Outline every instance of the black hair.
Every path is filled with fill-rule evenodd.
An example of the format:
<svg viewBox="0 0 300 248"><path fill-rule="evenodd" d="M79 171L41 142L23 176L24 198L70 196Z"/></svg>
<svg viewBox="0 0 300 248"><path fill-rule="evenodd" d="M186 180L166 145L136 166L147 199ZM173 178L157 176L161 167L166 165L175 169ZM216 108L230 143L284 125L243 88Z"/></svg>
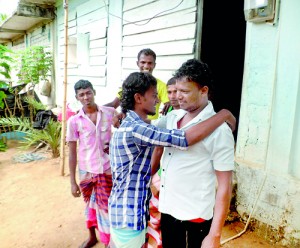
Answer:
<svg viewBox="0 0 300 248"><path fill-rule="evenodd" d="M137 72L133 72L126 78L122 85L122 92L120 102L121 108L123 113L125 113L129 110L134 110L135 105L135 101L134 96L137 93L144 95L146 91L148 91L150 87L156 87L157 83L156 79L150 74L149 73Z"/></svg>
<svg viewBox="0 0 300 248"><path fill-rule="evenodd" d="M167 86L171 85L175 85L176 83L176 78L175 77L171 77L167 82Z"/></svg>
<svg viewBox="0 0 300 248"><path fill-rule="evenodd" d="M187 81L192 81L196 83L201 87L206 86L209 88L209 99L211 96L211 92L213 88L213 76L211 71L208 65L205 63L199 60L195 59L189 59L181 65L181 67L175 72L174 77L177 79L187 78Z"/></svg>
<svg viewBox="0 0 300 248"><path fill-rule="evenodd" d="M149 48L145 48L147 49L143 49L139 52L137 58L139 62L139 60L141 55L143 54L147 56L153 56L154 60L155 63L156 59L156 55L154 51Z"/></svg>
<svg viewBox="0 0 300 248"><path fill-rule="evenodd" d="M76 82L74 86L75 94L77 94L77 91L81 89L85 89L90 88L94 91L93 85L88 80L84 80L83 79L79 80L78 82Z"/></svg>

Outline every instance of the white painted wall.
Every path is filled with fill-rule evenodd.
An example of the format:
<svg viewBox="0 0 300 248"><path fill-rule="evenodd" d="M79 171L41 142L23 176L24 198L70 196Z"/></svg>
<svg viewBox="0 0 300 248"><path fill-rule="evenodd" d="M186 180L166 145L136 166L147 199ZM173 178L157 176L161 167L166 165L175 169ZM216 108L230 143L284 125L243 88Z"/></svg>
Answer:
<svg viewBox="0 0 300 248"><path fill-rule="evenodd" d="M138 70L136 63L138 52L144 48L151 48L157 53L157 64L153 75L166 82L177 68L186 60L194 57L196 44L196 19L197 13L196 0L189 0L172 2L165 0L152 1L146 0L141 1L129 0L109 0L104 1L92 0L86 1L70 0L68 4L68 36L77 41L73 48L77 46L77 59L81 51L82 56L89 53L88 60L84 57L80 58L81 63L68 61L68 79L67 102L75 102L73 86L75 82L82 78L90 80L96 88L98 104L106 104L115 98L118 89L129 73ZM62 1L57 5L57 45L58 43L56 74L57 88L56 100L58 105L62 105L63 93L62 89L64 68L64 13ZM84 50L84 47L79 48L78 41L79 34L89 34L88 51ZM72 48L70 44L69 55Z"/></svg>
<svg viewBox="0 0 300 248"><path fill-rule="evenodd" d="M300 0L283 1L281 3L278 24L274 25L263 23L247 23L247 35L244 77L240 116L239 130L236 151L237 172L238 180L238 200L240 213L250 213L261 185L263 185L257 208L254 214L255 218L277 229L282 228L286 233L286 238L300 239L300 158L299 154L300 146L300 136L299 132L300 114L300 33L299 25L300 21L299 13L300 9Z"/></svg>
<svg viewBox="0 0 300 248"><path fill-rule="evenodd" d="M97 102L101 104L105 103L103 96L109 95L103 91L107 84L107 40L108 18L108 5L105 5L105 1L93 0L86 1L74 0L68 2L68 37L70 38L70 42L68 50L70 61L68 61L67 73L68 77L67 80L67 102L72 103L76 103L74 90L73 86L78 80L83 79L89 80L95 87L97 94ZM62 3L57 9L57 52L56 56L57 64L56 69L57 89L62 89L64 79L65 47L65 28L64 17L65 15ZM61 106L63 102L63 90L57 90L56 99L58 106Z"/></svg>
<svg viewBox="0 0 300 248"><path fill-rule="evenodd" d="M184 62L188 59L195 57L196 27L197 5L197 1L193 0L179 1L169 1L165 0L155 1L142 1L124 0L123 15L124 20L122 50L122 80L126 78L128 74L138 69L136 64L138 52L145 48L150 48L157 54L156 65L153 75L166 83L175 71Z"/></svg>

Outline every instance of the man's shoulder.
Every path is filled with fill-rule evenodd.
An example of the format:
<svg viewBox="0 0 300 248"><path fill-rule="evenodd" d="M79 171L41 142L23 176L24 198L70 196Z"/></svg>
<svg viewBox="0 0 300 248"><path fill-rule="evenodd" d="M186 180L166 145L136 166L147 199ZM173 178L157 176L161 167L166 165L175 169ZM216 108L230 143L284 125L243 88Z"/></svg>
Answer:
<svg viewBox="0 0 300 248"><path fill-rule="evenodd" d="M167 87L166 83L165 83L159 79L157 78L156 77L157 83L157 88L159 100L163 103L169 102L168 94L167 91Z"/></svg>
<svg viewBox="0 0 300 248"><path fill-rule="evenodd" d="M133 134L137 134L137 136L139 136L143 134L145 130L143 122L137 119L135 119L133 118L128 116L123 119L121 124L114 132L117 134L126 133L126 139L130 138L131 139Z"/></svg>
<svg viewBox="0 0 300 248"><path fill-rule="evenodd" d="M172 111L168 112L166 116L167 118L171 118L175 116L178 116L183 117L187 112L185 110L181 109L173 109Z"/></svg>
<svg viewBox="0 0 300 248"><path fill-rule="evenodd" d="M166 128L167 123L174 123L172 122L176 121L181 118L185 115L186 111L182 110L183 109L179 109L177 110L173 110L169 112L165 115L160 116L158 119L151 121L151 124L160 128Z"/></svg>
<svg viewBox="0 0 300 248"><path fill-rule="evenodd" d="M99 105L97 105L99 110L100 110L106 113L114 113L115 112L115 108L107 106Z"/></svg>
<svg viewBox="0 0 300 248"><path fill-rule="evenodd" d="M160 79L156 77L157 83L158 85L166 87L166 83L161 80Z"/></svg>
<svg viewBox="0 0 300 248"><path fill-rule="evenodd" d="M147 123L143 120L136 114L136 115L131 113L131 116L130 114L126 116L122 123L124 122L125 126L128 127L129 127L134 131L140 132L142 130L146 128L151 124Z"/></svg>
<svg viewBox="0 0 300 248"><path fill-rule="evenodd" d="M214 138L221 139L221 137L226 137L226 136L231 139L232 137L233 139L233 135L232 131L229 126L226 122L224 122L213 131L208 137ZM206 120L216 114L215 111L213 114L205 116L206 117L202 119L203 121Z"/></svg>
<svg viewBox="0 0 300 248"><path fill-rule="evenodd" d="M78 110L77 113L69 117L68 122L74 122L75 120L75 123L77 119L81 117L83 112L82 109L82 108Z"/></svg>

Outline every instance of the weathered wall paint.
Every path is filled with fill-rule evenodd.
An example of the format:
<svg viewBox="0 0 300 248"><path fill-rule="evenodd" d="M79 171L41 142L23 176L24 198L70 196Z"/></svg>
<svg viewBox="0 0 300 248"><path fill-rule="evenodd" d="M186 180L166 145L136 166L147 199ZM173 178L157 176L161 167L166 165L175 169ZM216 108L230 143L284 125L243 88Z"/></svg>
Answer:
<svg viewBox="0 0 300 248"><path fill-rule="evenodd" d="M300 19L299 13L300 9L300 2L296 0L290 1L281 1L279 20L275 26L265 23L247 23L247 34L245 64L238 139L236 149L236 155L238 186L238 209L240 213L250 213L257 197L260 197L253 217L279 230L285 230L285 239L300 239L300 176L300 161L299 157L300 143L299 127L300 113L299 93L300 89L300 31L299 27ZM259 191L262 184L263 185L260 196Z"/></svg>

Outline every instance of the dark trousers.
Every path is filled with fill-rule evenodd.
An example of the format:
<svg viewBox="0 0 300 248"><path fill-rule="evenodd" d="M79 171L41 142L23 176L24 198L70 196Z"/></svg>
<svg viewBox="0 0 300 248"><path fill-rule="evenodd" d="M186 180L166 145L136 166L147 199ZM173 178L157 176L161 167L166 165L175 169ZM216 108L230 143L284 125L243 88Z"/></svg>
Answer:
<svg viewBox="0 0 300 248"><path fill-rule="evenodd" d="M176 219L170 215L161 213L161 224L162 240L163 248L200 248L203 240L209 232L212 221L212 219L201 223L196 223L188 221L182 221Z"/></svg>

